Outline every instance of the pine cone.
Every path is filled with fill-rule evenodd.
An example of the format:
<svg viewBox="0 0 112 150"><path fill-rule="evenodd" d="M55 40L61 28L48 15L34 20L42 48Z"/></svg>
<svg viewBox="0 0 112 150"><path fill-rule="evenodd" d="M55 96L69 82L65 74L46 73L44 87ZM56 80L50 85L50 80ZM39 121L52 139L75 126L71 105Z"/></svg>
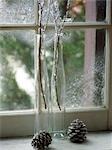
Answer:
<svg viewBox="0 0 112 150"><path fill-rule="evenodd" d="M44 148L49 146L49 144L51 144L52 139L50 134L49 133L44 131L41 131L34 136L32 141L31 144L35 150L44 150Z"/></svg>
<svg viewBox="0 0 112 150"><path fill-rule="evenodd" d="M86 126L83 122L78 119L77 119L73 121L68 128L68 132L67 133L69 138L71 142L78 143L84 142L86 138L87 130Z"/></svg>

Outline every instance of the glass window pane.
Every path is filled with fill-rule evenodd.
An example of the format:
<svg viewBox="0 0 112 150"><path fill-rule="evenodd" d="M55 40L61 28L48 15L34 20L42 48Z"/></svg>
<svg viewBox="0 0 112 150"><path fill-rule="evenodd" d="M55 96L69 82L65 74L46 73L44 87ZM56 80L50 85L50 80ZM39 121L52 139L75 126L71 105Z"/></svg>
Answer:
<svg viewBox="0 0 112 150"><path fill-rule="evenodd" d="M6 23L30 23L34 22L34 0L0 0L0 22L1 24Z"/></svg>
<svg viewBox="0 0 112 150"><path fill-rule="evenodd" d="M33 35L34 37L33 32L29 31L28 32L24 31L8 31L2 32L1 30L0 35L0 111L7 110L12 110L29 109L33 108L34 98L35 93L34 92L34 56Z"/></svg>
<svg viewBox="0 0 112 150"><path fill-rule="evenodd" d="M82 21L80 22L91 21L105 21L106 17L106 0L70 0L70 5L69 10L67 16L66 22L75 22ZM58 16L59 14L57 10L58 10L57 7L59 8L61 18L63 19L63 17L64 17L66 13L66 9L67 1L65 0L58 0L58 4L57 5L55 0L54 5L53 7L51 4L51 9L49 10L52 10L50 21L52 22L54 21L53 14L53 12L56 17L56 15Z"/></svg>
<svg viewBox="0 0 112 150"><path fill-rule="evenodd" d="M105 49L105 30L103 29L100 30L96 29L87 29L87 30L80 31L82 30L77 31L75 30L71 32L66 32L67 36L65 36L65 39L68 38L67 41L64 41L64 61L65 65L66 83L66 107L71 107L69 108L75 107L82 106L80 107L99 106L103 106L104 104L104 89L105 63L104 51Z"/></svg>
<svg viewBox="0 0 112 150"><path fill-rule="evenodd" d="M95 107L100 106L104 106L104 98L105 74L105 33L106 35L105 29L86 29L84 30L67 30L64 32L63 43L64 49L63 53L64 59L65 74L66 80L66 98L65 100L66 108L85 107L89 107L93 106ZM53 45L52 40L46 40L48 45L47 51L47 55L46 55L48 63L47 63L49 70L49 74L50 76L52 65L52 59ZM53 35L51 31L49 34L48 32L48 37ZM52 38L47 38L50 39Z"/></svg>

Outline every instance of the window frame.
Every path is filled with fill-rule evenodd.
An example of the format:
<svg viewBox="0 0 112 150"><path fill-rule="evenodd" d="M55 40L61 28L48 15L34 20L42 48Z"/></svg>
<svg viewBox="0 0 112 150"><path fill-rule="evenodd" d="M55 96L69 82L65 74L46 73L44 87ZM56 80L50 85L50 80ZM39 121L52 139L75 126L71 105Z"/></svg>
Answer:
<svg viewBox="0 0 112 150"><path fill-rule="evenodd" d="M106 33L106 42L107 46L105 57L106 61L105 66L106 78L105 76L106 86L106 93L105 97L106 101L106 107L95 107L83 108L72 110L67 110L65 114L65 125L66 129L69 124L74 118L78 118L84 121L87 125L89 131L93 131L110 130L112 129L112 85L112 81L111 77L112 73L112 59L111 61L112 55L112 50L111 52L112 46L112 25L111 16L110 12L112 12L112 4L111 0L107 0L106 17L108 21L104 23L100 22L83 22L67 23L65 25L65 29L80 29L95 28L99 28L97 29L103 28L107 30ZM36 114L36 110L35 108L31 110L12 111L8 111L0 112L0 137L10 137L32 135L34 134L35 120L36 115L39 116ZM37 0L35 0L35 23L33 24L0 24L0 30L35 30L36 34L38 30L38 19L37 4L36 6ZM55 27L52 23L48 25L48 30L49 30Z"/></svg>

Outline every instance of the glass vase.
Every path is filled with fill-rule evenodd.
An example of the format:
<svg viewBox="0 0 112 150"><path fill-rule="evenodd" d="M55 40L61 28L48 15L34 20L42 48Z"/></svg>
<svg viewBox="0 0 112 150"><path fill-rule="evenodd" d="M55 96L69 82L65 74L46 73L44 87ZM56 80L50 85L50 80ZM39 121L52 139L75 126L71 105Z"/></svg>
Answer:
<svg viewBox="0 0 112 150"><path fill-rule="evenodd" d="M64 138L65 132L64 122L65 112L65 74L64 70L63 55L63 49L62 34L57 34L56 32L54 39L54 52L53 63L51 79L51 121L52 131L53 137L60 138Z"/></svg>
<svg viewBox="0 0 112 150"><path fill-rule="evenodd" d="M49 105L50 97L49 80L47 67L46 60L46 56L45 39L45 35L43 32L42 35L37 34L36 39L37 46L36 49L36 57L35 61L36 59L35 65L36 63L36 87L35 85L36 89L36 107L35 105L36 111L35 128L35 133L40 132L38 131L44 130L48 132L50 131L49 118L50 117L49 112L49 107L50 109ZM40 39L41 41L41 47L39 46L40 44Z"/></svg>

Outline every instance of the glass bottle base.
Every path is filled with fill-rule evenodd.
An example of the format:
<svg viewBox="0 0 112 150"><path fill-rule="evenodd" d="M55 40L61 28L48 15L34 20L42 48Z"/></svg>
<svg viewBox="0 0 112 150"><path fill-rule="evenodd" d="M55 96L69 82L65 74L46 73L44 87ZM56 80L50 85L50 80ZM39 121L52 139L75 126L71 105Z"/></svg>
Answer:
<svg viewBox="0 0 112 150"><path fill-rule="evenodd" d="M65 134L64 131L53 131L52 133L52 137L55 138L60 139L64 139L65 138Z"/></svg>

